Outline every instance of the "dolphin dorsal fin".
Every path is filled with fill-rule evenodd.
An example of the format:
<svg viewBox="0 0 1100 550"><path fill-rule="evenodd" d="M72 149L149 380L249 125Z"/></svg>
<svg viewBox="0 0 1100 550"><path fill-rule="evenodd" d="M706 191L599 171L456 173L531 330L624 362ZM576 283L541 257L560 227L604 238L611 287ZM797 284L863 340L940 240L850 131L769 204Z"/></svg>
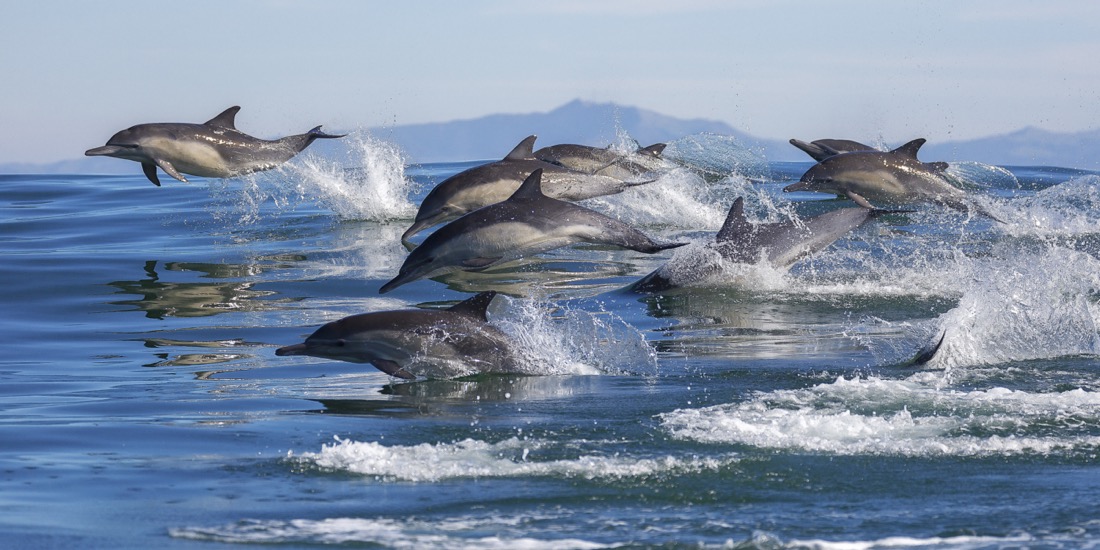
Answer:
<svg viewBox="0 0 1100 550"><path fill-rule="evenodd" d="M508 200L525 199L533 199L544 198L545 196L541 188L541 177L543 172L543 168L538 168L531 173L523 182L517 190L510 196Z"/></svg>
<svg viewBox="0 0 1100 550"><path fill-rule="evenodd" d="M232 106L208 121L204 123L204 125L236 130L235 125L235 117L240 108L239 106Z"/></svg>
<svg viewBox="0 0 1100 550"><path fill-rule="evenodd" d="M637 153L641 154L655 157L659 157L667 146L667 144L663 143L655 143L655 144L639 149L638 149Z"/></svg>
<svg viewBox="0 0 1100 550"><path fill-rule="evenodd" d="M891 152L911 157L916 159L918 151L927 140L923 138L917 138L891 151Z"/></svg>
<svg viewBox="0 0 1100 550"><path fill-rule="evenodd" d="M504 157L504 160L521 160L534 158L533 150L535 141L538 137L535 135L530 135L519 143L513 150Z"/></svg>
<svg viewBox="0 0 1100 550"><path fill-rule="evenodd" d="M744 214L744 201L743 197L738 197L733 204L722 227L715 238L719 242L731 240L751 227L751 226Z"/></svg>
<svg viewBox="0 0 1100 550"><path fill-rule="evenodd" d="M474 317L478 319L487 321L487 310L497 291L489 290L480 293L449 308L448 311Z"/></svg>

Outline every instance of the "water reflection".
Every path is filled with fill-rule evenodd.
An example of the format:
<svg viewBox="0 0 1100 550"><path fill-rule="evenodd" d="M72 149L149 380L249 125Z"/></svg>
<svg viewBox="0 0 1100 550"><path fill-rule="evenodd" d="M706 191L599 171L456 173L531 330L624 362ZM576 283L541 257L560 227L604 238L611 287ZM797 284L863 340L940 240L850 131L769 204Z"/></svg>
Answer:
<svg viewBox="0 0 1100 550"><path fill-rule="evenodd" d="M693 289L693 292L648 297L641 299L651 317L672 320L672 324L659 330L661 336L654 343L660 353L688 356L715 356L762 359L778 359L795 356L819 356L824 353L839 354L861 351L863 347L850 333L855 322L846 320L846 315L855 304L844 302L799 300L785 295L762 294L733 290Z"/></svg>
<svg viewBox="0 0 1100 550"><path fill-rule="evenodd" d="M452 414L454 407L464 407L478 403L492 403L575 398L579 394L592 393L601 381L599 376L531 376L509 375L480 375L460 380L432 380L384 385L380 391L383 397L371 399L317 399L325 408L320 413L365 416L393 417L400 416L443 415Z"/></svg>
<svg viewBox="0 0 1100 550"><path fill-rule="evenodd" d="M123 300L108 302L113 305L131 306L146 313L146 317L154 319L164 319L168 317L203 317L231 311L254 311L262 306L254 299L274 294L273 292L253 290L254 282L163 282L157 271L157 260L145 262L144 270L147 278L134 281L115 281L107 284L120 290L116 294L139 295L138 299ZM190 263L164 263L164 270L178 272L201 272L203 278L223 279L254 276L266 269L258 265Z"/></svg>

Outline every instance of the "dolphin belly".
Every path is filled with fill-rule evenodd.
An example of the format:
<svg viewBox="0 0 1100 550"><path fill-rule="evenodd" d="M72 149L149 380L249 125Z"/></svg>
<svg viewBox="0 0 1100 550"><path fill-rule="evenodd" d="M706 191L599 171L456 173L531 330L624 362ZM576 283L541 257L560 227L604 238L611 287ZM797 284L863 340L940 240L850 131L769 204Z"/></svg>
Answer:
<svg viewBox="0 0 1100 550"><path fill-rule="evenodd" d="M223 178L231 177L235 174L217 147L203 140L181 140L162 138L156 138L142 144L142 150L153 160L168 161L177 171L202 177Z"/></svg>

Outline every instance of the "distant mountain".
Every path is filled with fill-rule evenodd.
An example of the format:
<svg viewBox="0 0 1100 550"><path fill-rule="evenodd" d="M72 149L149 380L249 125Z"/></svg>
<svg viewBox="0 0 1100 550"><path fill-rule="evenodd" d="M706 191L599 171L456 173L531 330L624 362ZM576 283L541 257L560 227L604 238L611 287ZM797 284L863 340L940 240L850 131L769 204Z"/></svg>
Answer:
<svg viewBox="0 0 1100 550"><path fill-rule="evenodd" d="M1053 166L1100 171L1100 130L1072 133L1055 133L1032 127L1028 127L1008 134L965 141L926 144L921 150L921 160L974 161L1003 166Z"/></svg>
<svg viewBox="0 0 1100 550"><path fill-rule="evenodd" d="M684 120L637 108L620 106L612 103L597 103L575 100L549 112L526 114L498 114L473 119L439 123L418 124L372 129L371 133L375 136L398 144L413 162L431 162L492 159L501 158L526 136L533 134L538 136L535 148L560 143L575 143L604 146L617 141L617 132L621 130L643 145L668 141L697 133L711 133L734 136L748 143L758 144L762 141L735 129L723 122L703 119Z"/></svg>
<svg viewBox="0 0 1100 550"><path fill-rule="evenodd" d="M620 131L644 145L705 133L733 136L742 144L771 161L809 161L808 157L783 140L763 139L744 133L723 122L703 119L681 119L634 107L574 100L549 112L521 114L495 114L468 120L374 128L368 131L375 137L395 144L403 150L411 163L500 159L527 135L538 135L537 147L561 143L577 143L600 146L618 142ZM1055 133L1029 127L1009 134L972 140L925 144L920 153L921 160L972 161L1005 166L1056 166L1100 171L1100 130L1075 133ZM140 169L132 163L108 158L80 158L47 164L0 164L0 173L140 174ZM309 152L327 157L339 155L343 147L338 140L325 140L312 145ZM846 138L874 142L869 136L830 135L826 136L796 136L801 139Z"/></svg>

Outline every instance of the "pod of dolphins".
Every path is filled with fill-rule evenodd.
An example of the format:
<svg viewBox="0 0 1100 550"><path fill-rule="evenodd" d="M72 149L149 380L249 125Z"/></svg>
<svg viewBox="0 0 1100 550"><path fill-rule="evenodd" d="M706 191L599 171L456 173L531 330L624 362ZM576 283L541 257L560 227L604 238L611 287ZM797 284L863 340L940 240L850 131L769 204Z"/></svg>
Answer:
<svg viewBox="0 0 1100 550"><path fill-rule="evenodd" d="M669 163L661 157L666 145L656 144L629 152L572 144L558 144L534 150L534 135L527 137L499 161L473 167L443 180L425 196L412 224L401 238L411 250L396 276L378 289L381 294L411 282L460 270L476 271L578 243L595 243L651 254L689 244L658 242L629 225L572 202L619 193L652 182ZM850 199L855 205L804 219L772 223L751 223L744 214L744 198L737 197L714 241L703 246L726 262L752 264L762 261L783 270L883 214L910 212L899 208L928 202L997 219L944 177L947 163L918 161L917 154L925 139L916 139L888 152L852 140L824 139L807 143L793 138L790 143L818 161L797 182L784 188L784 192L820 192ZM302 355L371 364L386 374L402 379L445 378L490 372L518 372L522 360L506 334L488 322L487 310L496 293L489 289L444 310L394 310L354 315L323 325L301 343L276 349L276 356ZM143 123L115 133L104 146L86 150L87 156L107 156L140 162L146 178L159 187L157 168L186 183L185 175L227 178L275 168L293 158L315 140L345 137L321 132L320 125L305 133L268 141L242 133L235 127L236 105L204 123ZM677 265L672 260L628 287L634 293L658 293L708 280L721 265ZM942 337L917 353L913 364L930 362L942 342ZM408 239L438 224L444 224L415 247Z"/></svg>

